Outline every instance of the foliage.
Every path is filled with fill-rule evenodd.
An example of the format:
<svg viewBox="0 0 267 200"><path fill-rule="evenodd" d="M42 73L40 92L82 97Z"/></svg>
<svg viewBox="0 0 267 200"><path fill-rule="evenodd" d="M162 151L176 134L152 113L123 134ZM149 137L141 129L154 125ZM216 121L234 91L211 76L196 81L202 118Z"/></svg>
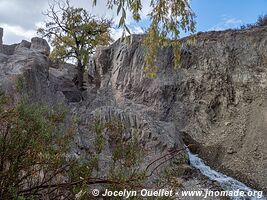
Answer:
<svg viewBox="0 0 267 200"><path fill-rule="evenodd" d="M96 134L95 137L94 144L91 150L91 156L89 160L83 163L83 170L72 170L74 179L71 181L78 181L77 178L79 177L84 180L85 180L84 184L77 185L75 188L75 194L82 194L81 199L89 199L93 198L90 193L90 189L88 186L87 177L92 177L92 174L100 172L102 172L94 179L100 182L105 185L105 189L113 190L128 189L135 188L136 190L136 185L140 185L145 179L143 172L139 167L142 161L144 154L139 142L136 137L133 138L128 141L125 141L123 136L125 129L125 127L123 123L115 118L108 122L103 122L98 117L93 120L90 129ZM111 152L111 159L104 160L106 164L107 163L105 171L99 169L99 164L101 155L105 154L104 150L107 146Z"/></svg>
<svg viewBox="0 0 267 200"><path fill-rule="evenodd" d="M267 26L267 14L259 16L256 22L257 23L251 24L242 25L240 28L242 29L246 29L258 27Z"/></svg>
<svg viewBox="0 0 267 200"><path fill-rule="evenodd" d="M130 175L134 175L135 171L129 169L139 165L139 159L142 157L136 153L141 151L136 140L128 143L124 143L121 138L123 127L120 122L108 123L103 124L99 122L95 123L94 128L96 135L94 146L94 151L88 160L81 160L72 158L68 153L73 132L72 128L65 131L65 134L59 132L58 124L63 122L67 111L62 105L56 106L53 110L48 110L45 106L37 105L29 105L22 101L16 108L10 108L6 111L0 113L0 194L0 199L6 200L15 199L41 199L44 197L51 199L68 198L74 199L79 193L81 199L86 199L90 198L89 185L94 184L96 179L103 184L108 184L114 188L119 183L123 185L128 180ZM93 171L98 171L99 157L103 149L107 142L113 146L113 163L109 171L109 180L103 180L104 177L93 177ZM108 131L108 139L104 136L104 131ZM6 102L0 101L4 104Z"/></svg>
<svg viewBox="0 0 267 200"><path fill-rule="evenodd" d="M23 75L18 75L16 81L15 85L16 83L16 90L20 93L22 93L25 86L24 82L24 78Z"/></svg>
<svg viewBox="0 0 267 200"><path fill-rule="evenodd" d="M83 75L84 67L88 64L89 60L89 56L94 52L97 45L107 45L111 40L109 32L109 29L111 25L111 21L104 18L98 19L94 16L89 14L85 9L81 8L76 8L70 5L68 0L66 0L66 3L60 1L58 2L54 1L50 6L50 7L45 14L47 16L48 20L45 25L45 28L39 28L38 33L47 38L51 43L53 50L50 56L52 60L56 60L65 61L70 59L74 59L77 63L77 84L80 90L82 89L83 81Z"/></svg>
<svg viewBox="0 0 267 200"><path fill-rule="evenodd" d="M267 14L263 15L262 15L258 17L256 24L258 26L267 26Z"/></svg>
<svg viewBox="0 0 267 200"><path fill-rule="evenodd" d="M58 170L67 165L65 158L65 152L68 150L67 135L58 135L52 134L56 124L53 121L50 114L45 107L38 105L28 105L22 101L16 108L9 108L9 110L0 113L0 185L0 199L24 199L30 199L31 197L40 195L39 190L28 190L29 188L33 188L55 181L59 174Z"/></svg>
<svg viewBox="0 0 267 200"><path fill-rule="evenodd" d="M179 39L180 31L182 30L186 32L195 33L195 16L189 5L188 0L150 0L151 11L148 15L150 19L151 24L147 31L147 35L144 41L144 45L147 49L146 60L147 65L145 69L149 76L153 78L157 72L157 66L155 66L155 60L157 53L158 49L163 46L169 45L173 47L174 59L175 64L179 63L180 57L180 44L178 40ZM117 15L121 15L119 26L124 28L124 37L125 32L130 32L127 26L125 21L126 17L126 11L128 10L132 13L133 19L137 22L142 19L140 15L144 1L140 0L130 0L132 1L124 0L108 0L107 5L110 9L117 8ZM98 0L94 0L94 4L96 4Z"/></svg>
<svg viewBox="0 0 267 200"><path fill-rule="evenodd" d="M113 120L106 124L106 131L108 144L112 152L112 160L109 171L109 175L110 179L115 180L118 182L121 182L121 185L115 187L111 185L111 188L118 190L118 188L122 189L128 186L128 189L137 185L139 185L143 182L145 178L144 173L140 166L144 159L145 153L138 139L138 130L132 130L132 137L128 139L125 138L124 135L126 131L126 128L122 122L117 120ZM138 178L137 180L133 181L132 186L131 183L125 184L133 177Z"/></svg>
<svg viewBox="0 0 267 200"><path fill-rule="evenodd" d="M92 147L88 153L88 159L78 159L70 154L74 129L73 125L66 129L62 129L61 124L65 122L68 110L61 104L50 110L42 105L30 104L22 102L14 108L6 107L2 109L5 105L6 101L2 92L0 98L0 106L1 110L0 117L0 199L6 200L19 199L23 200L46 199L75 199L76 197L80 199L92 199L90 185L98 184L110 190L129 189L137 189L143 187L146 182L154 172L154 169L149 171L150 164L147 168L141 167L146 154L138 138L140 134L138 130L131 130L131 138L126 138L125 135L129 130L121 121L115 118L107 122L103 122L99 118L95 118L92 124L94 137L94 141ZM103 173L103 156L106 156L106 148L110 149L111 155L110 159L104 160L106 168ZM167 154L172 160L180 150L176 150ZM165 156L153 161L153 164L161 159L166 162Z"/></svg>
<svg viewBox="0 0 267 200"><path fill-rule="evenodd" d="M4 105L6 101L6 98L3 91L1 89L0 92L0 112L1 114L4 110Z"/></svg>

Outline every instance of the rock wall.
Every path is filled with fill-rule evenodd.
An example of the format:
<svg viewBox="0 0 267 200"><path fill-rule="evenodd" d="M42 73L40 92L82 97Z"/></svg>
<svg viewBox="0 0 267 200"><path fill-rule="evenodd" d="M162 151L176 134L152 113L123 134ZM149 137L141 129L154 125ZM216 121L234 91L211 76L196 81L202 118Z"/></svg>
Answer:
<svg viewBox="0 0 267 200"><path fill-rule="evenodd" d="M266 144L267 140L266 113L267 114L266 96L267 78L266 80L267 66L267 27L248 30L236 31L212 32L198 35L196 44L190 47L191 54L181 71L186 77L179 86L179 90L177 100L183 103L186 108L186 123L181 123L181 128L179 129L183 134L186 142L190 143L194 143L198 145L198 152L202 158L215 168L244 182L249 183L252 187L261 189L267 192L267 148ZM182 115L178 110L172 109L178 115Z"/></svg>
<svg viewBox="0 0 267 200"><path fill-rule="evenodd" d="M179 137L181 133L186 144L192 143L197 146L193 150L197 153L213 167L250 185L255 188L267 191L266 185L267 181L267 133L266 120L267 112L266 95L267 81L266 77L267 71L267 27L246 30L233 30L218 32L201 33L196 35L196 42L192 44L186 44L186 38L182 40L184 48L181 52L181 62L179 68L175 70L172 63L173 57L171 48L164 48L159 50L156 63L159 68L159 73L155 79L148 79L144 72L144 52L140 43L142 36L136 36L132 39L132 43L128 45L117 42L107 48L100 49L96 55L96 64L100 74L101 88L111 85L115 99L120 107L133 109L142 115L165 124L173 124L174 137Z"/></svg>
<svg viewBox="0 0 267 200"><path fill-rule="evenodd" d="M99 116L103 121L108 121L115 117L122 121L127 127L124 137L129 140L136 132L131 130L138 129L138 136L144 148L153 147L151 156L147 158L145 164L174 148L179 148L186 144L196 144L193 150L197 153L211 166L252 186L257 189L263 189L266 193L267 171L266 147L267 135L267 91L267 27L246 30L233 30L218 32L201 33L196 35L196 42L188 45L186 38L182 40L183 46L180 65L176 70L173 65L173 56L171 46L159 50L156 62L159 69L156 79L149 79L144 72L144 50L141 44L143 35L134 35L130 44L125 44L119 41L108 47L98 48L95 57L91 60L86 77L87 82L87 90L83 92L78 91L72 81L75 71L75 67L67 64L53 68L47 57L49 50L48 44L40 39L33 39L30 43L25 41L17 45L12 55L0 54L0 86L16 100L16 79L21 75L25 77L27 89L33 102L43 102L53 106L60 102L69 107L72 115L79 116L79 123L76 131L72 153L79 157L87 157L87 153L93 145L95 135L87 130L95 116ZM102 155L104 162L100 164L103 174L107 168L110 151L107 147Z"/></svg>
<svg viewBox="0 0 267 200"><path fill-rule="evenodd" d="M93 81L88 82L88 88L83 93L76 88L72 80L75 74L75 66L70 64L64 64L53 69L54 64L50 63L48 57L49 51L49 47L45 40L33 38L31 43L24 41L17 45L12 54L0 54L0 86L14 106L22 97L26 95L30 102L36 102L48 104L51 108L63 103L70 111L67 118L71 120L74 115L80 119L75 134L73 146L70 153L74 156L84 159L90 159L90 154L88 154L92 149L96 135L92 129L95 118L100 118L102 122L109 122L113 120L118 120L122 122L125 127L123 135L125 142L137 137L144 149L149 150L148 156L146 156L142 164L141 168L147 166L150 162L176 148L183 148L183 144L180 137L176 134L176 130L173 123L163 121L151 115L145 109L142 113L137 110L136 104L125 106L116 96L116 90L110 82L112 78L112 74L107 70L99 71L100 67L95 65L95 70L91 70ZM101 155L101 169L99 173L103 176L108 171L112 154L112 149L107 145ZM68 127L70 123L69 121L63 127ZM23 84L19 83L19 88L17 83L23 80Z"/></svg>
<svg viewBox="0 0 267 200"><path fill-rule="evenodd" d="M13 44L9 45L3 44L3 52L2 50L3 54L8 55L13 55L15 51L16 47L17 49L18 44Z"/></svg>

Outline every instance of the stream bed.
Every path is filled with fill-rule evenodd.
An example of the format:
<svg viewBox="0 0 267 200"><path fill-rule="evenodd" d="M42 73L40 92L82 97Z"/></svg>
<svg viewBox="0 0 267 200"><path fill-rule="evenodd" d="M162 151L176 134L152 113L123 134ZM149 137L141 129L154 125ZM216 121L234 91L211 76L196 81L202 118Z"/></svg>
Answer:
<svg viewBox="0 0 267 200"><path fill-rule="evenodd" d="M231 192L233 194L228 196L233 200L267 200L263 195L263 191L257 191L247 186L243 183L231 177L225 175L212 169L207 165L206 165L202 159L197 156L198 155L192 154L188 149L188 154L190 162L191 165L200 171L203 175L207 177L211 180L218 182L224 191ZM242 195L236 196L236 195L239 191L239 194L244 193L244 195L240 196Z"/></svg>

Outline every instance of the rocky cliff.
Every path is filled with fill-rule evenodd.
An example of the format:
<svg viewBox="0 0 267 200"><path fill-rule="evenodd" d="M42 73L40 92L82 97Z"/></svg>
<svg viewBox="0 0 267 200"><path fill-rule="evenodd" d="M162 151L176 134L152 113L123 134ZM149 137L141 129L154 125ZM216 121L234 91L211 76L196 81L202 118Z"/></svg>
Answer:
<svg viewBox="0 0 267 200"><path fill-rule="evenodd" d="M148 79L144 73L144 62L143 57L144 53L140 43L141 36L135 36L130 46L117 42L107 48L100 50L96 56L96 67L99 71L101 84L100 89L110 85L116 101L120 107L135 110L145 118L151 118L150 123L162 124L159 135L171 135L172 140L181 136L186 144L192 143L196 145L195 151L211 166L223 172L249 184L253 187L266 191L267 173L267 148L266 144L267 138L266 116L267 112L266 96L267 50L267 27L248 30L243 30L201 33L196 35L196 43L190 45L186 44L186 38L182 41L184 47L181 52L181 62L179 68L175 70L172 63L173 57L171 48L164 48L159 50L156 63L159 68L159 72L156 79Z"/></svg>
<svg viewBox="0 0 267 200"><path fill-rule="evenodd" d="M75 136L75 146L72 153L78 156L85 156L91 146L95 136L88 133L88 126L96 115L106 122L115 118L127 125L127 130L123 137L127 140L137 135L144 148L152 147L153 154L146 158L147 163L171 149L181 147L185 144L195 144L193 151L197 153L211 166L248 184L257 189L267 191L267 145L267 105L266 101L267 73L267 27L246 30L200 33L196 35L196 42L192 44L186 44L186 38L181 41L184 45L181 51L181 60L179 68L174 68L172 49L168 47L159 49L156 64L160 67L156 79L149 79L144 72L144 49L141 44L142 35L134 35L129 45L118 41L108 47L103 47L98 49L87 70L87 90L82 93L76 89L71 80L74 74L74 66L65 64L63 67L51 65L47 57L49 50L47 43L41 39L35 38L29 43L23 42L16 46L13 52L8 55L0 53L0 84L2 88L15 103L21 96L16 92L16 80L22 75L30 100L34 102L41 101L52 106L63 101L70 109L72 114L78 115L80 119ZM108 160L111 151L107 148L103 154L103 160ZM103 172L108 162L102 162Z"/></svg>

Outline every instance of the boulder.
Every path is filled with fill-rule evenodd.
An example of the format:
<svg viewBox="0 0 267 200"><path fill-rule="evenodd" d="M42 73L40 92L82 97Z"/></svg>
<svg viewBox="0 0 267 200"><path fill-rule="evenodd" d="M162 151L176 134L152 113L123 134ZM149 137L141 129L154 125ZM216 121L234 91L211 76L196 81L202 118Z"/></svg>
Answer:
<svg viewBox="0 0 267 200"><path fill-rule="evenodd" d="M50 81L56 83L55 86L55 90L58 91L62 92L68 102L81 102L83 98L82 95L81 91L77 89L77 88L72 80L72 76L70 76L71 72L66 70L65 68L61 69L50 68L49 71L49 77ZM65 64L67 65L63 65L67 67L66 68L70 65Z"/></svg>
<svg viewBox="0 0 267 200"><path fill-rule="evenodd" d="M46 55L47 57L50 53L50 47L46 40L38 37L35 37L31 39L31 44L30 49L35 50Z"/></svg>
<svg viewBox="0 0 267 200"><path fill-rule="evenodd" d="M54 90L54 83L49 81L49 71L48 73L49 63L47 57L38 51L26 49L20 51L16 51L13 55L1 54L0 52L0 89L5 92L6 95L10 97L10 102L15 104L19 99L25 95L29 97L29 101L33 102L37 102L44 103L50 105L54 105L58 102L64 101L63 95Z"/></svg>

